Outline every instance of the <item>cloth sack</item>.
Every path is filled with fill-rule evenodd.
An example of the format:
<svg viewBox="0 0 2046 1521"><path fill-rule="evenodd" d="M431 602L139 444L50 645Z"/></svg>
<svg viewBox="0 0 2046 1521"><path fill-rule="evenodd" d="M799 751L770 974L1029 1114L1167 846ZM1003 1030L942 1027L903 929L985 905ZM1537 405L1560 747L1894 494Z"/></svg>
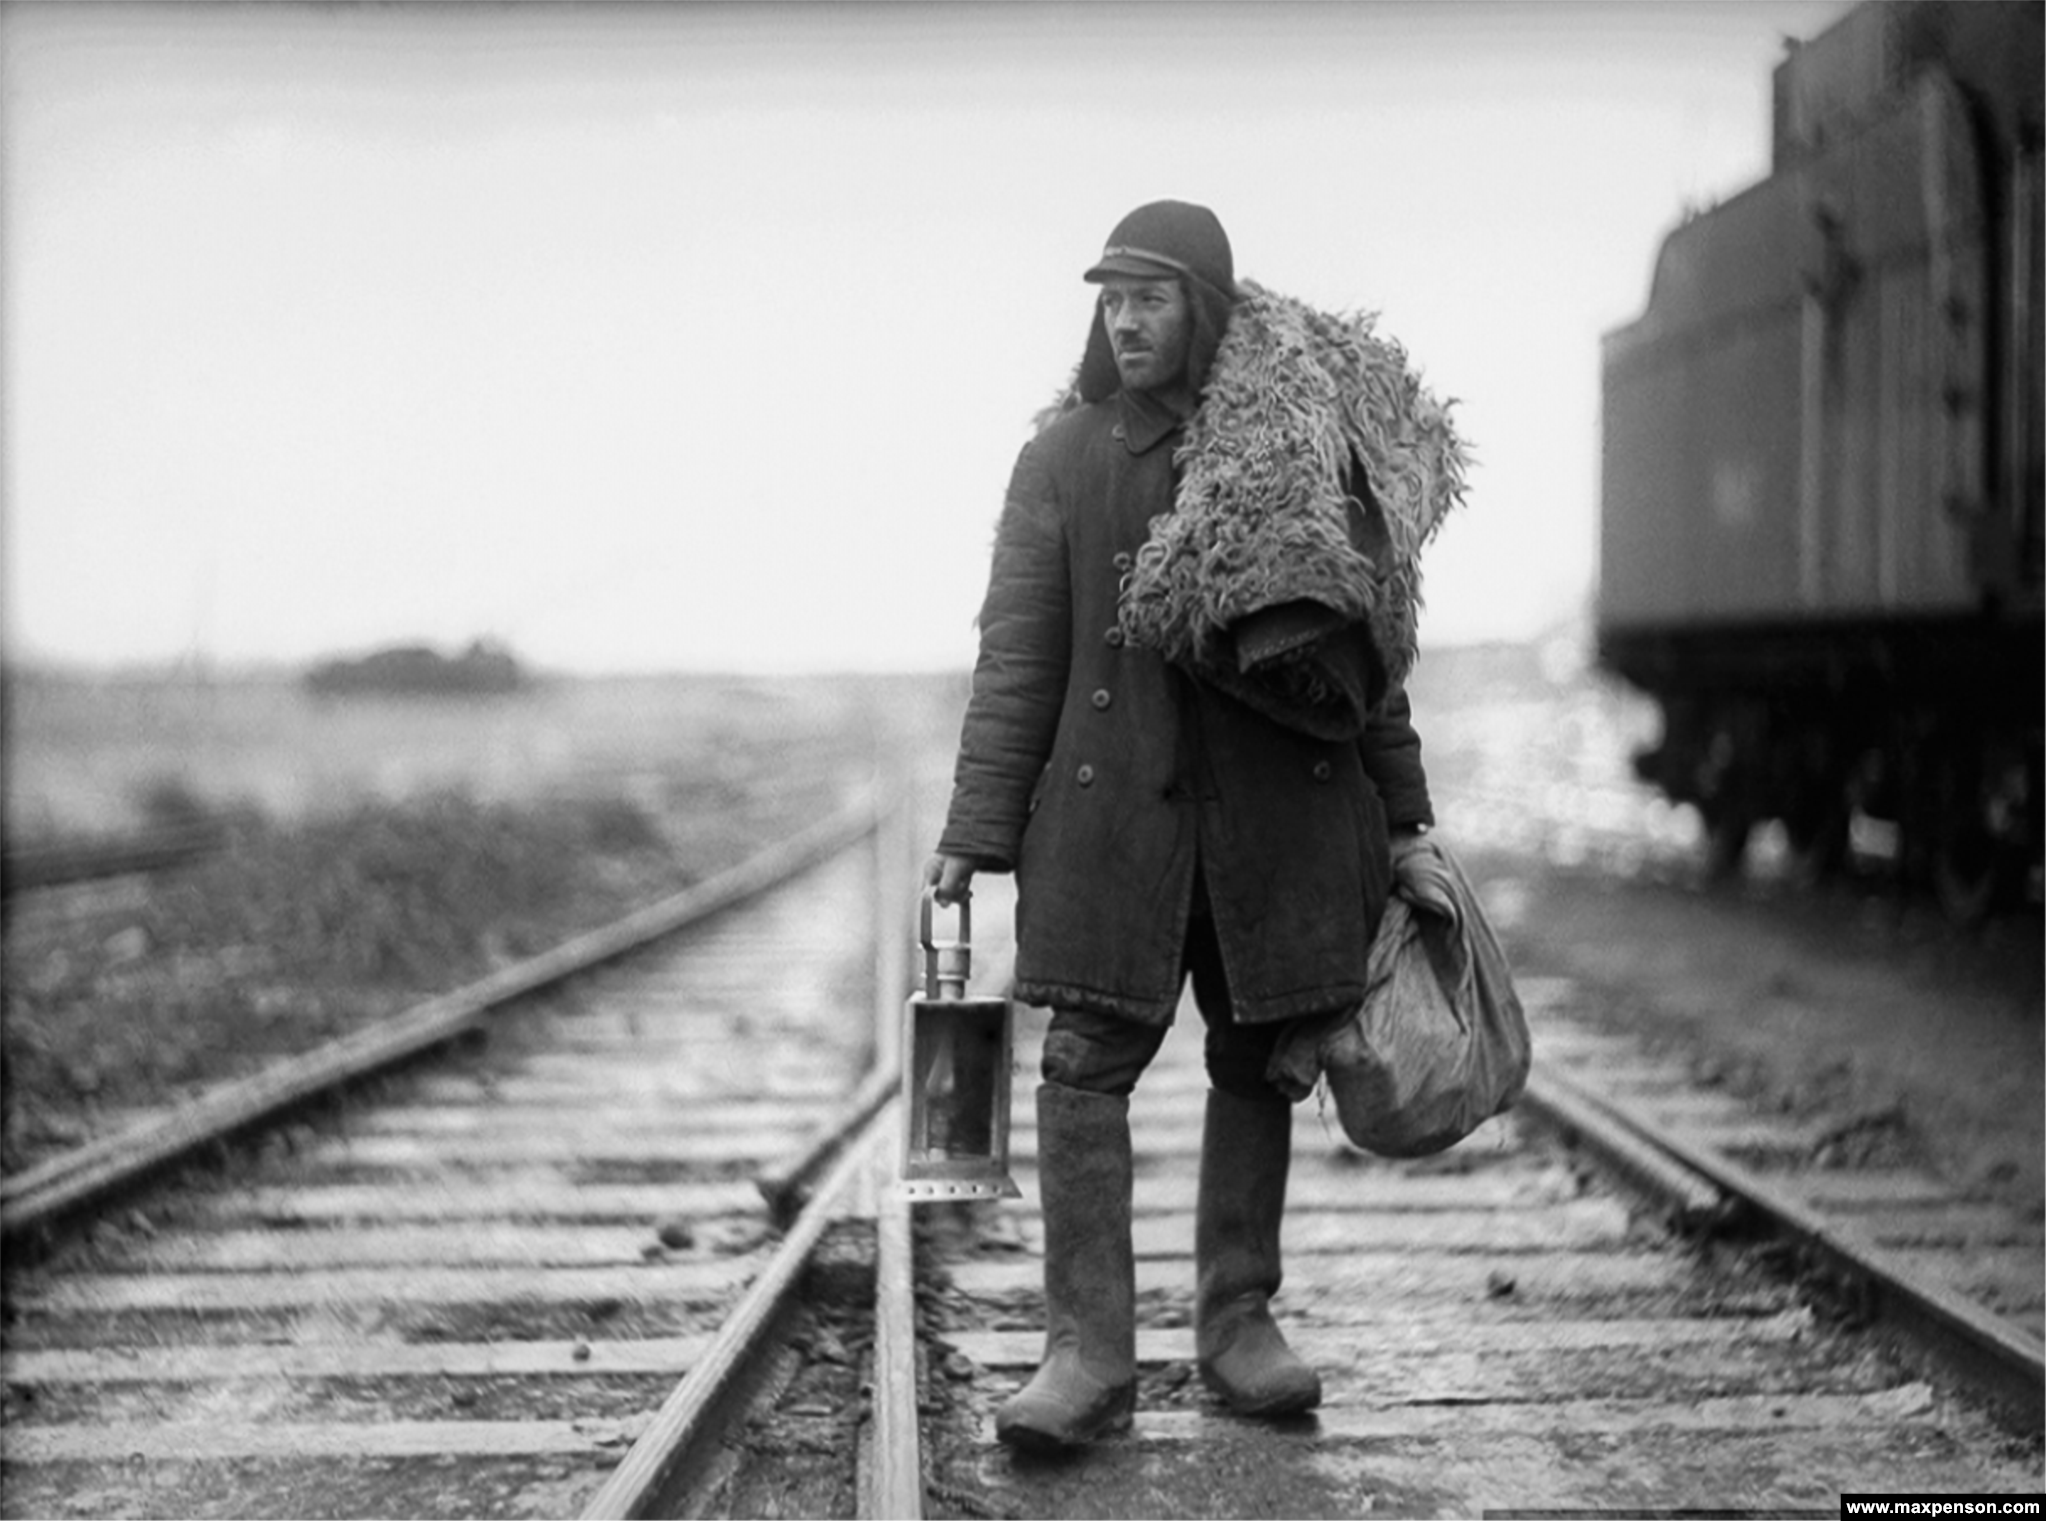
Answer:
<svg viewBox="0 0 2046 1521"><path fill-rule="evenodd" d="M1531 1038L1503 951L1459 862L1444 848L1429 840L1421 845L1440 861L1452 912L1418 909L1396 893L1389 902L1370 952L1365 999L1354 1012L1298 1022L1281 1040L1267 1072L1271 1081L1297 1102L1325 1079L1345 1135L1358 1148L1393 1158L1423 1156L1446 1149L1513 1104L1524 1089L1531 1062Z"/></svg>

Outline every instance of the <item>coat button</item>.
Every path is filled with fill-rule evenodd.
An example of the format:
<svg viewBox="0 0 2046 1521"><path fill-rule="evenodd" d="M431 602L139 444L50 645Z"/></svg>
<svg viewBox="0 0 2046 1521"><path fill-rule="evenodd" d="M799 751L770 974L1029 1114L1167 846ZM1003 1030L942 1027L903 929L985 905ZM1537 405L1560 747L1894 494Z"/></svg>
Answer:
<svg viewBox="0 0 2046 1521"><path fill-rule="evenodd" d="M1327 782L1333 773L1329 761L1324 760L1316 762L1312 769L1312 774L1317 781Z"/></svg>
<svg viewBox="0 0 2046 1521"><path fill-rule="evenodd" d="M1104 635L1105 642L1112 647L1122 647L1125 642L1124 630L1118 625L1109 628Z"/></svg>
<svg viewBox="0 0 2046 1521"><path fill-rule="evenodd" d="M1082 764L1077 769L1075 775L1077 783L1083 787L1090 786L1094 780L1095 772L1091 764Z"/></svg>
<svg viewBox="0 0 2046 1521"><path fill-rule="evenodd" d="M1105 710L1112 704L1112 696L1108 688L1094 690L1091 697L1092 704L1098 710Z"/></svg>
<svg viewBox="0 0 2046 1521"><path fill-rule="evenodd" d="M1128 552L1119 552L1113 558L1114 568L1122 572L1128 572L1133 567L1133 558Z"/></svg>

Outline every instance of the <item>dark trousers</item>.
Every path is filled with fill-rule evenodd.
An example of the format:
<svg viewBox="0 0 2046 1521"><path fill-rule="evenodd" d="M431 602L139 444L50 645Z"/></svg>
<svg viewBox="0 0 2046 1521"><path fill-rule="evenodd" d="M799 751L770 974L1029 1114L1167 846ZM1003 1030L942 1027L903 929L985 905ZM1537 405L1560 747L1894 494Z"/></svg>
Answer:
<svg viewBox="0 0 2046 1521"><path fill-rule="evenodd" d="M1268 1100L1284 1097L1265 1080L1266 1069L1286 1021L1241 1024L1235 1020L1226 973L1205 890L1198 874L1182 960L1182 977L1191 975L1195 1000L1205 1022L1205 1063L1212 1087L1245 1099ZM1091 1092L1127 1097L1163 1043L1170 1024L1152 1025L1113 1015L1063 1008L1054 1010L1044 1043L1041 1071L1044 1081Z"/></svg>

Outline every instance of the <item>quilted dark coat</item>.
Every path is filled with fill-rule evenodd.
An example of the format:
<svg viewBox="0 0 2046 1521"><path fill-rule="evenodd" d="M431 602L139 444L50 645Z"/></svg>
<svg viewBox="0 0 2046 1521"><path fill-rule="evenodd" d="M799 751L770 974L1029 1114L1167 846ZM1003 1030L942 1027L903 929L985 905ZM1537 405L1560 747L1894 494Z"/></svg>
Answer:
<svg viewBox="0 0 2046 1521"><path fill-rule="evenodd" d="M1181 994L1181 954L1197 868L1204 876L1239 1020L1268 1021L1353 1007L1364 995L1369 947L1390 890L1389 827L1432 822L1426 780L1404 690L1388 686L1374 660L1368 720L1359 739L1320 739L1284 726L1125 640L1118 619L1118 588L1156 515L1173 511L1179 422L1148 397L1118 394L1065 413L1021 451L1004 504L980 626L980 647L940 852L972 858L981 870L1015 870L1018 884L1016 996L1027 1002L1167 1022Z"/></svg>

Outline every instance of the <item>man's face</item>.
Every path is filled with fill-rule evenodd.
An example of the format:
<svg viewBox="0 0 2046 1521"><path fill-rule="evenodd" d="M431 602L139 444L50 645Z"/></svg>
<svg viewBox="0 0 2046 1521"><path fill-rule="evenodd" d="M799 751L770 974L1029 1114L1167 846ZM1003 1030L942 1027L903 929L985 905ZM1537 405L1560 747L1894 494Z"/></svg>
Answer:
<svg viewBox="0 0 2046 1521"><path fill-rule="evenodd" d="M1150 391L1168 387L1184 379L1192 326L1186 297L1178 280L1111 277L1102 282L1101 319L1111 345L1123 386L1130 391Z"/></svg>

